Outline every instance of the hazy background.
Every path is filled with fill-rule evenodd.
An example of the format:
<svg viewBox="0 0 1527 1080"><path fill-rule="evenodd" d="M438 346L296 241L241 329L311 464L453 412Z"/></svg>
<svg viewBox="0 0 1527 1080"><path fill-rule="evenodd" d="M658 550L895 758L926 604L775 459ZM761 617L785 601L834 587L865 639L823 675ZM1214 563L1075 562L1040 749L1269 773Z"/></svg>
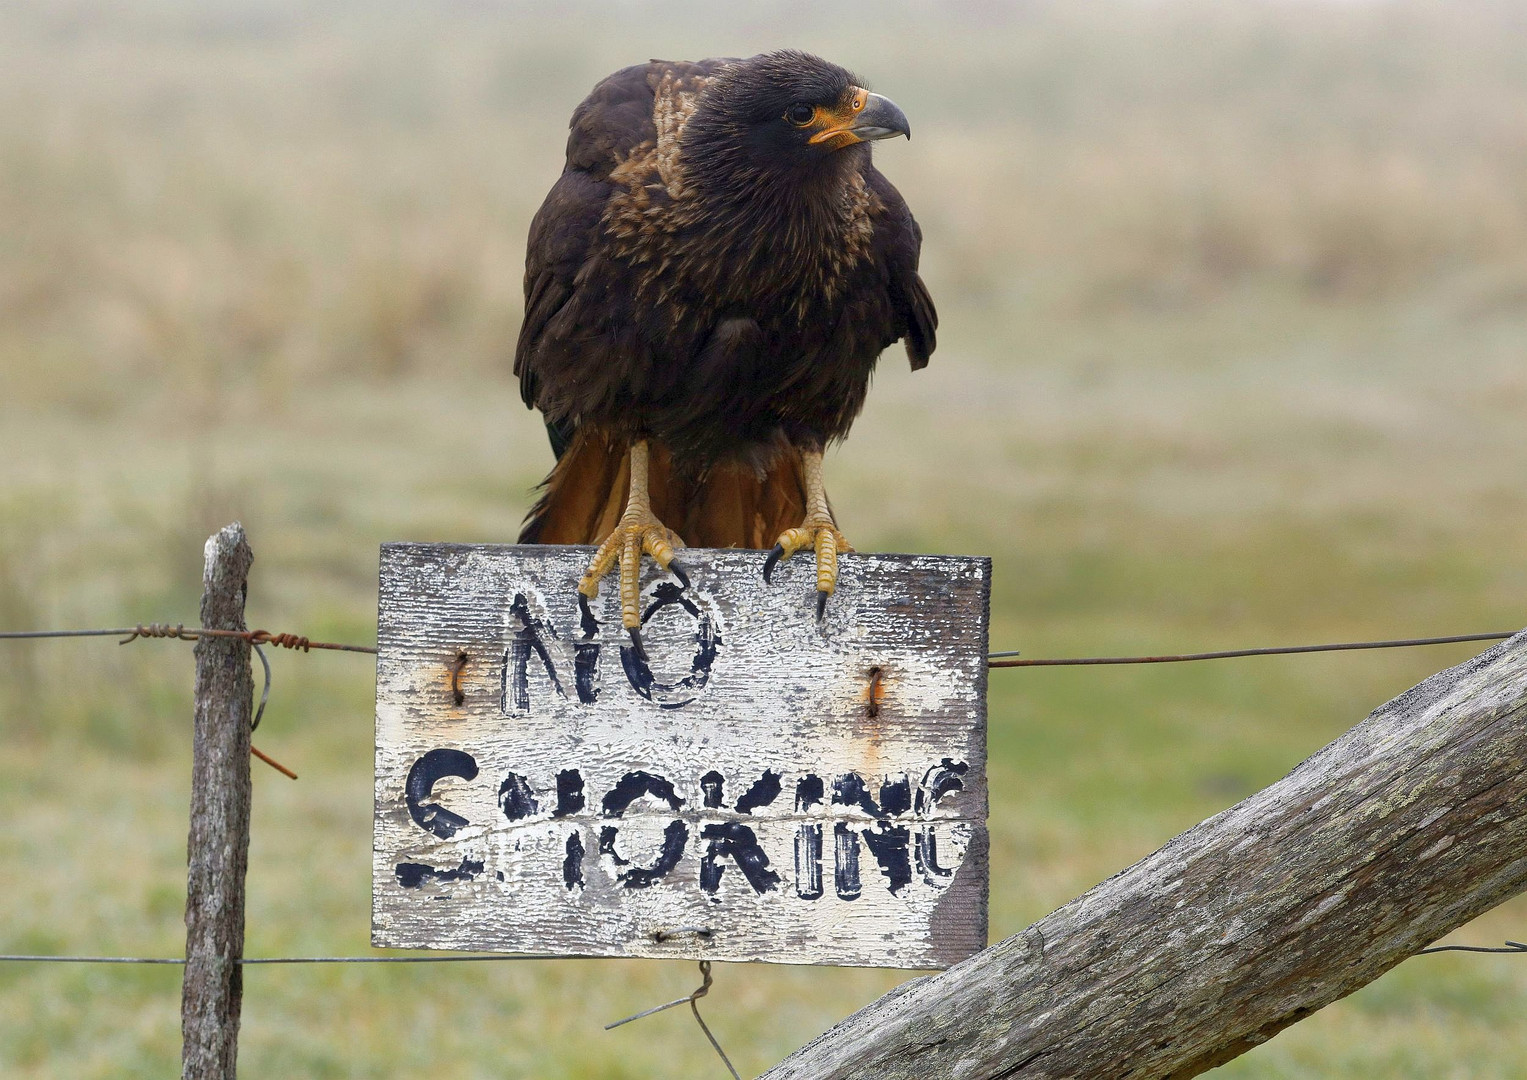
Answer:
<svg viewBox="0 0 1527 1080"><path fill-rule="evenodd" d="M916 136L875 152L924 225L924 273L943 315L938 355L915 377L892 351L853 437L827 467L842 526L859 548L994 555L993 646L1043 655L1154 651L1513 629L1527 621L1527 5L1482 3L653 4L9 2L0 7L0 629L195 620L203 538L237 516L256 550L249 624L340 640L373 641L377 544L385 539L508 541L551 454L509 376L527 220L559 171L567 115L599 76L634 61L806 47L847 65L906 109ZM1166 669L999 671L991 682L993 938L1011 934L1181 830L1264 785L1413 682L1478 650L1457 648L1260 659ZM181 950L191 655L183 644L94 641L0 646L0 951L172 955ZM680 1010L605 1034L602 1024L691 989L693 964L595 961L249 971L242 1062L253 1077L720 1077L719 1062ZM303 774L296 784L257 764L248 946L251 955L367 952L374 670L366 656L280 654L259 745ZM1520 957L1422 957L1221 1070L1228 1077L1527 1077L1527 965ZM178 1061L177 969L0 967L0 1072L9 1077L168 1077ZM706 1012L744 1074L758 1071L907 975L722 964ZM1514 902L1457 935L1473 943L1527 936L1527 904Z"/></svg>

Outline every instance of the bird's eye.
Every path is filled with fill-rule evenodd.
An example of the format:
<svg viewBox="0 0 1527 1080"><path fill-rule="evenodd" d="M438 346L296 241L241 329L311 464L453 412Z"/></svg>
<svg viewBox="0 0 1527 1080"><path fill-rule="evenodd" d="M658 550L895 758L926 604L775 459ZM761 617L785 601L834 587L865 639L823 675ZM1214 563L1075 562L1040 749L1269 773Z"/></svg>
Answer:
<svg viewBox="0 0 1527 1080"><path fill-rule="evenodd" d="M857 97L853 100L852 107L855 111L861 110L864 105L864 99Z"/></svg>
<svg viewBox="0 0 1527 1080"><path fill-rule="evenodd" d="M797 103L790 106L785 113L785 119L792 124L799 127L807 126L814 118L816 111L810 104Z"/></svg>

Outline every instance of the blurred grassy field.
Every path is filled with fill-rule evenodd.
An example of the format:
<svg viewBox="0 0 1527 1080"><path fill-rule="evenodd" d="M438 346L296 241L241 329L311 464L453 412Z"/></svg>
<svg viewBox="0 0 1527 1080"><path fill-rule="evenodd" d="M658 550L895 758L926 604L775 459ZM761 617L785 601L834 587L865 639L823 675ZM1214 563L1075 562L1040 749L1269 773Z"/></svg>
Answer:
<svg viewBox="0 0 1527 1080"><path fill-rule="evenodd" d="M195 620L202 539L238 516L256 548L250 624L352 641L374 634L376 545L384 539L501 541L512 537L550 452L508 377L527 219L558 171L566 115L600 74L645 57L743 54L789 44L837 58L905 107L917 137L876 152L925 225L925 273L943 314L939 355L914 377L890 354L865 415L827 474L843 526L861 549L990 553L996 560L992 645L1038 655L1149 651L1514 629L1527 592L1527 7L1492 3L1025 4L543 5L56 3L0 6L0 629ZM991 680L993 937L1007 936L1195 822L1270 782L1388 698L1475 650L1458 647L1145 669L1010 671ZM175 643L5 645L0 659L0 951L164 955L181 949L191 656ZM691 988L691 965L595 961L366 969L255 969L247 976L242 1061L250 1077L715 1077L719 1063L678 1010L607 1034L600 1025ZM259 745L303 774L296 784L257 766L250 886L250 954L367 952L373 673L366 657L280 654ZM1527 1077L1527 964L1517 957L1421 957L1220 1070L1232 1077ZM0 1073L7 1077L165 1077L178 1059L178 972L165 969L0 967ZM743 1072L756 1072L906 976L893 972L722 966L706 1013ZM1456 935L1479 943L1527 935L1527 904L1517 900Z"/></svg>

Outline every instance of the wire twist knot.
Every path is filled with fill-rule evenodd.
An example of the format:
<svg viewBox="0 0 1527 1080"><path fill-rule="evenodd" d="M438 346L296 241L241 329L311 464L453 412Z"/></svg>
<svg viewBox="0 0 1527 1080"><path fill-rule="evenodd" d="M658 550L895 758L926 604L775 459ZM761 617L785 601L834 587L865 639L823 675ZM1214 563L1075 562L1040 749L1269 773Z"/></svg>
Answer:
<svg viewBox="0 0 1527 1080"><path fill-rule="evenodd" d="M186 633L183 623L174 625L155 623L144 624L140 623L136 625L129 635L119 643L123 645L139 638L171 638L187 640L195 640L196 635Z"/></svg>
<svg viewBox="0 0 1527 1080"><path fill-rule="evenodd" d="M281 633L273 634L262 629L249 632L247 636L251 644L269 644L279 647L290 649L299 649L305 652L310 651L311 643L309 637L288 633Z"/></svg>

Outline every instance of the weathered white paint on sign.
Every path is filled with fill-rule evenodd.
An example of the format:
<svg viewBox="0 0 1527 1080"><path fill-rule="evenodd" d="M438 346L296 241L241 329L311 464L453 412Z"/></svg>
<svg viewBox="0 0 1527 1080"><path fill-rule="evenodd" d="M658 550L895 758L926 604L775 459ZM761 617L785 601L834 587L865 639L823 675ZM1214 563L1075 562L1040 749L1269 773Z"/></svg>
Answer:
<svg viewBox="0 0 1527 1080"><path fill-rule="evenodd" d="M946 967L985 946L987 882L985 703L989 559L846 554L824 622L814 620L814 570L810 558L789 560L766 586L761 551L686 550L689 589L649 564L644 575L644 634L650 665L637 659L622 629L612 581L584 619L574 587L592 551L582 547L386 544L380 579L373 943L382 946L909 967Z"/></svg>

